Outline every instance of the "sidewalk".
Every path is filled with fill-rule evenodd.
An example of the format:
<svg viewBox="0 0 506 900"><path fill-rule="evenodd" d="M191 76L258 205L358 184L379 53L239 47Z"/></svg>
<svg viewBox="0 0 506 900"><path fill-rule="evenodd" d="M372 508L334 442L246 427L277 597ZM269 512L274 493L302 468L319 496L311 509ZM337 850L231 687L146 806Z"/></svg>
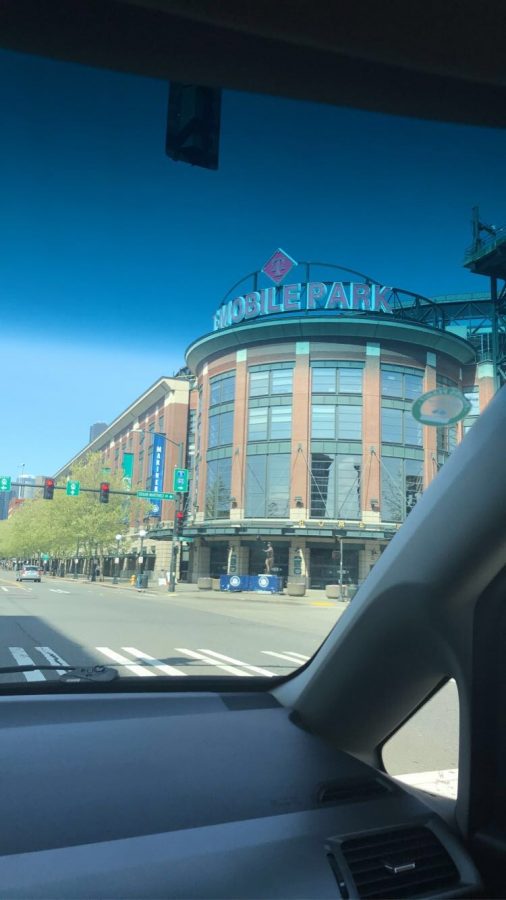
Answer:
<svg viewBox="0 0 506 900"><path fill-rule="evenodd" d="M276 603L285 603L296 606L306 605L343 608L348 605L348 601L331 600L327 598L324 590L308 588L304 597L289 597L285 589L282 594L276 593L252 592L200 590L195 583L179 582L175 588L175 595L197 597L210 600L243 600ZM70 573L63 577L58 576L53 579L55 583L63 582L115 589L127 590L138 593L175 596L168 591L167 586L160 586L153 580L146 589L139 589L128 580L121 580L118 584L114 584L111 576L94 582L90 581L86 576L80 576L77 580Z"/></svg>

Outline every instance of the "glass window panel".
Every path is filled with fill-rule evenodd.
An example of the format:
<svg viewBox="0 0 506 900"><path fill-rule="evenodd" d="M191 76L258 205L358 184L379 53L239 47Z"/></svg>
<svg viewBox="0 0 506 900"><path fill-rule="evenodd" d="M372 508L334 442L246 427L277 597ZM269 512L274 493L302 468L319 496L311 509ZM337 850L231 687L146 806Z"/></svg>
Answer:
<svg viewBox="0 0 506 900"><path fill-rule="evenodd" d="M344 368L339 370L339 393L356 393L360 394L362 391L362 370L360 369Z"/></svg>
<svg viewBox="0 0 506 900"><path fill-rule="evenodd" d="M268 407L249 409L249 419L248 440L263 440L267 439L268 413Z"/></svg>
<svg viewBox="0 0 506 900"><path fill-rule="evenodd" d="M362 430L362 410L361 406L349 406L339 405L337 409L338 435L339 440L361 440Z"/></svg>
<svg viewBox="0 0 506 900"><path fill-rule="evenodd" d="M290 438L291 436L291 431L292 409L288 406L283 406L279 407L271 407L271 422L270 439L275 440L275 439Z"/></svg>
<svg viewBox="0 0 506 900"><path fill-rule="evenodd" d="M380 470L381 474L381 519L385 522L401 522L404 518L404 500L402 460L393 458L383 457Z"/></svg>
<svg viewBox="0 0 506 900"><path fill-rule="evenodd" d="M266 455L254 456L247 456L246 473L246 503L245 516L253 518L261 518L264 516L266 489Z"/></svg>
<svg viewBox="0 0 506 900"><path fill-rule="evenodd" d="M254 372L250 373L250 385L249 396L251 397L267 395L269 392L269 372L265 371L266 372Z"/></svg>
<svg viewBox="0 0 506 900"><path fill-rule="evenodd" d="M273 370L271 374L272 378L271 387L272 394L288 394L292 393L293 370Z"/></svg>
<svg viewBox="0 0 506 900"><path fill-rule="evenodd" d="M396 397L402 397L402 377L401 373L388 371L389 370L381 370L381 390L383 396Z"/></svg>
<svg viewBox="0 0 506 900"><path fill-rule="evenodd" d="M290 473L290 456L287 454L275 454L267 456L267 490L265 515L269 518L282 518L289 516L289 495Z"/></svg>
<svg viewBox="0 0 506 900"><path fill-rule="evenodd" d="M220 381L221 387L221 402L226 402L234 400L235 392L235 376L233 375L224 379Z"/></svg>
<svg viewBox="0 0 506 900"><path fill-rule="evenodd" d="M402 411L396 409L382 408L381 412L382 424L382 441L387 442L402 443Z"/></svg>
<svg viewBox="0 0 506 900"><path fill-rule="evenodd" d="M324 438L335 439L336 434L335 423L336 414L335 410L335 406L328 406L312 405L312 438Z"/></svg>
<svg viewBox="0 0 506 900"><path fill-rule="evenodd" d="M335 518L335 456L315 452L312 456L311 483L311 516L318 519Z"/></svg>
<svg viewBox="0 0 506 900"><path fill-rule="evenodd" d="M422 446L423 437L422 436L422 425L415 420L410 410L405 410L403 414L404 416L404 443L411 445Z"/></svg>
<svg viewBox="0 0 506 900"><path fill-rule="evenodd" d="M361 458L357 456L353 456L337 455L337 502L338 510L337 514L339 518L359 519L361 515L360 510L361 463Z"/></svg>
<svg viewBox="0 0 506 900"><path fill-rule="evenodd" d="M231 411L220 414L220 444L228 444L233 442L233 412Z"/></svg>
<svg viewBox="0 0 506 900"><path fill-rule="evenodd" d="M326 368L312 368L312 389L313 393L336 393L336 369Z"/></svg>
<svg viewBox="0 0 506 900"><path fill-rule="evenodd" d="M405 487L406 509L406 516L412 510L420 498L423 490L423 462L414 460L405 460Z"/></svg>
<svg viewBox="0 0 506 900"><path fill-rule="evenodd" d="M229 518L230 512L230 493L231 471L231 460L228 459L210 461L207 466L206 498L205 499L205 514L206 518Z"/></svg>
<svg viewBox="0 0 506 900"><path fill-rule="evenodd" d="M220 402L221 394L221 389L219 381L211 381L210 405L214 405Z"/></svg>
<svg viewBox="0 0 506 900"><path fill-rule="evenodd" d="M219 424L220 415L209 416L209 424L208 447L214 447L218 444L219 440L219 435L220 431Z"/></svg>
<svg viewBox="0 0 506 900"><path fill-rule="evenodd" d="M422 394L423 390L423 379L422 375L414 374L405 374L405 389L404 394L405 398L414 400Z"/></svg>

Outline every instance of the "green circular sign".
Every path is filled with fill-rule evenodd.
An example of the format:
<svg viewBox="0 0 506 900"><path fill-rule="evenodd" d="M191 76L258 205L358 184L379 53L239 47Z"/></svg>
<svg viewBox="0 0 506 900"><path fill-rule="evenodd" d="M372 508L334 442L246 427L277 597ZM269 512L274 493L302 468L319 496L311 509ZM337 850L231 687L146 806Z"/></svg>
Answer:
<svg viewBox="0 0 506 900"><path fill-rule="evenodd" d="M459 389L447 387L440 387L422 395L412 404L412 413L414 418L421 423L430 426L447 426L455 424L467 416L471 408L471 404Z"/></svg>

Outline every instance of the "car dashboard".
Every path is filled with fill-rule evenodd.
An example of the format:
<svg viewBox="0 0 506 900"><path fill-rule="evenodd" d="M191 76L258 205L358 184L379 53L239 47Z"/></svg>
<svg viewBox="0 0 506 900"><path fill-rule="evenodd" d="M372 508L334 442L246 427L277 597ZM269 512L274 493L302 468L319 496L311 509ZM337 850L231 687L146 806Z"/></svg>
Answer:
<svg viewBox="0 0 506 900"><path fill-rule="evenodd" d="M2 816L0 822L0 896L7 898L153 898L250 898L480 896L480 877L455 832L419 795L300 727L270 693L226 693L27 695L0 698L0 765Z"/></svg>

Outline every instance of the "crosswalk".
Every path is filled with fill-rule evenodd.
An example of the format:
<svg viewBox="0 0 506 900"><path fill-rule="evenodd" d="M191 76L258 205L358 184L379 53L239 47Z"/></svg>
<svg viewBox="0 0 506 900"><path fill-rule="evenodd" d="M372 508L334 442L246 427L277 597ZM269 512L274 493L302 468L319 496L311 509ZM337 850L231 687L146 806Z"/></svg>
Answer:
<svg viewBox="0 0 506 900"><path fill-rule="evenodd" d="M58 666L102 664L117 665L121 674L132 674L138 677L147 678L159 676L174 677L208 674L216 669L215 674L224 674L247 678L256 676L271 677L287 673L306 663L311 657L299 652L282 649L257 651L254 662L246 661L219 651L207 648L194 649L183 647L172 648L170 659L163 659L133 646L124 646L117 648L106 646L94 646L93 661L88 658L85 662L68 661L49 646L35 646L29 649L9 645L10 664L41 666L47 665ZM34 682L54 679L55 675L64 674L65 668L57 668L53 671L36 670L22 673L26 681ZM0 659L0 666L6 664Z"/></svg>

